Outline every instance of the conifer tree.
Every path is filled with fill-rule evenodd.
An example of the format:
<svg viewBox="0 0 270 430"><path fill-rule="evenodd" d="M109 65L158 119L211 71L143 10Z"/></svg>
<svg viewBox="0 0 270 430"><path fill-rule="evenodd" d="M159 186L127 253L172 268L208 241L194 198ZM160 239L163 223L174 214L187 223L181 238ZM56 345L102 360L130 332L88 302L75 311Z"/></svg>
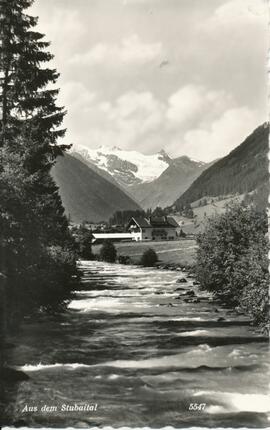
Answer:
<svg viewBox="0 0 270 430"><path fill-rule="evenodd" d="M59 75L56 70L48 67L48 63L54 56L48 51L49 43L44 40L44 35L34 30L38 20L24 13L32 4L34 0L0 0L0 104L2 108L2 119L0 125L0 145L7 145L10 151L20 155L23 161L23 166L30 175L37 174L33 178L33 189L40 200L40 213L36 215L45 218L44 229L50 238L67 229L67 222L56 185L50 176L50 170L57 156L63 153L67 146L58 144L57 139L65 135L65 130L61 126L65 112L63 107L58 107L56 100L58 93L58 89L51 89L52 84L55 84Z"/></svg>
<svg viewBox="0 0 270 430"><path fill-rule="evenodd" d="M0 145L8 141L10 137L21 135L32 142L30 161L32 158L39 168L50 160L51 161L66 148L57 144L57 139L64 136L65 131L61 126L65 112L62 107L57 106L56 100L59 90L48 86L56 83L59 75L55 69L49 68L48 63L54 57L48 50L50 43L44 40L44 35L35 30L38 19L24 13L32 4L34 0L0 0L0 105L2 109L2 117L0 129L1 135Z"/></svg>
<svg viewBox="0 0 270 430"><path fill-rule="evenodd" d="M34 30L38 19L24 13L32 4L34 0L0 0L0 177L0 271L7 277L7 282L10 311L16 309L23 310L42 305L49 307L62 302L68 295L76 269L74 247L57 187L50 174L50 170L57 156L63 154L67 146L58 144L58 138L64 136L65 131L61 126L65 112L62 107L57 106L57 98L58 90L52 88L59 76L55 69L50 69L48 63L54 57L48 51L49 43L43 40L44 35Z"/></svg>

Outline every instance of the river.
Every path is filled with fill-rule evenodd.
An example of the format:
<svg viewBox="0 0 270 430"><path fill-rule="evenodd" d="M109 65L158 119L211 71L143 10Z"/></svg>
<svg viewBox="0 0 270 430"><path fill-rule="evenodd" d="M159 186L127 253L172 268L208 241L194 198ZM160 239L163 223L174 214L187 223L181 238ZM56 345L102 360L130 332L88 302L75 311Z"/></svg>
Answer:
<svg viewBox="0 0 270 430"><path fill-rule="evenodd" d="M209 294L201 291L185 273L175 271L151 269L96 262L81 262L82 288L76 292L66 311L56 316L41 315L38 319L25 321L18 335L12 340L15 344L9 359L11 365L24 371L31 379L23 382L7 396L7 410L14 422L35 427L41 426L64 427L120 426L139 427L148 426L157 428L169 425L180 428L194 426L217 427L268 427L267 414L269 410L268 385L269 366L268 343L249 324L247 318L212 302ZM72 410L75 404L89 410L80 411ZM192 297L185 294L191 290L196 294ZM38 410L30 412L31 407ZM64 409L68 405L71 410Z"/></svg>

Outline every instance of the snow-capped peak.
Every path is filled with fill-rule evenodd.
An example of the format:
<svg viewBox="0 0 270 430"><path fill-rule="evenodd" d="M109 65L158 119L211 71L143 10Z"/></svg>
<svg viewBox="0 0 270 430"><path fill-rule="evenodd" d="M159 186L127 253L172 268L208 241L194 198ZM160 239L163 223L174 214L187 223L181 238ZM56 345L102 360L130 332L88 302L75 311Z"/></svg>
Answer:
<svg viewBox="0 0 270 430"><path fill-rule="evenodd" d="M144 182L150 182L159 177L164 170L169 166L169 158L165 151L151 155L145 155L136 151L127 151L114 146L110 148L102 146L96 149L91 149L85 146L79 145L73 145L72 152L78 153L89 162L93 163L98 167L110 173L116 180L124 185L131 185Z"/></svg>

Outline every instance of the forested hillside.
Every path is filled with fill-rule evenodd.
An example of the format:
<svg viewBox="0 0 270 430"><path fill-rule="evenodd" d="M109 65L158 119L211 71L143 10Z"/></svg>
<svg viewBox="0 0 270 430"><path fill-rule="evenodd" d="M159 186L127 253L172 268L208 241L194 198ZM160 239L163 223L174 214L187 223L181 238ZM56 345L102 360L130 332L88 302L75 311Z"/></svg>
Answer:
<svg viewBox="0 0 270 430"><path fill-rule="evenodd" d="M240 193L240 194L247 193L254 190L268 181L268 162L267 158L268 144L269 124L265 123L257 128L254 132L247 137L244 142L237 147L226 156L215 163L202 173L182 195L176 200L175 205L178 210L187 204L191 203L205 196L215 196Z"/></svg>

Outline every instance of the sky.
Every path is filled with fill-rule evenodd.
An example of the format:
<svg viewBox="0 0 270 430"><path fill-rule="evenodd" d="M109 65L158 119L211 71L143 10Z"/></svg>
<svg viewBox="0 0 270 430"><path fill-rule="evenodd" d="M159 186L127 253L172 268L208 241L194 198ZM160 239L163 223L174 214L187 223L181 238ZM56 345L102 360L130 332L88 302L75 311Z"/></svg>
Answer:
<svg viewBox="0 0 270 430"><path fill-rule="evenodd" d="M60 88L59 103L68 109L64 124L67 129L65 143L81 144L90 148L106 146L139 151L145 154L153 154L163 149L172 157L187 155L200 161L210 161L225 155L244 140L253 130L267 119L267 77L266 68L267 46L267 0L37 0L29 13L39 16L39 29L51 43L50 51L55 55L52 65L61 73L57 84Z"/></svg>

